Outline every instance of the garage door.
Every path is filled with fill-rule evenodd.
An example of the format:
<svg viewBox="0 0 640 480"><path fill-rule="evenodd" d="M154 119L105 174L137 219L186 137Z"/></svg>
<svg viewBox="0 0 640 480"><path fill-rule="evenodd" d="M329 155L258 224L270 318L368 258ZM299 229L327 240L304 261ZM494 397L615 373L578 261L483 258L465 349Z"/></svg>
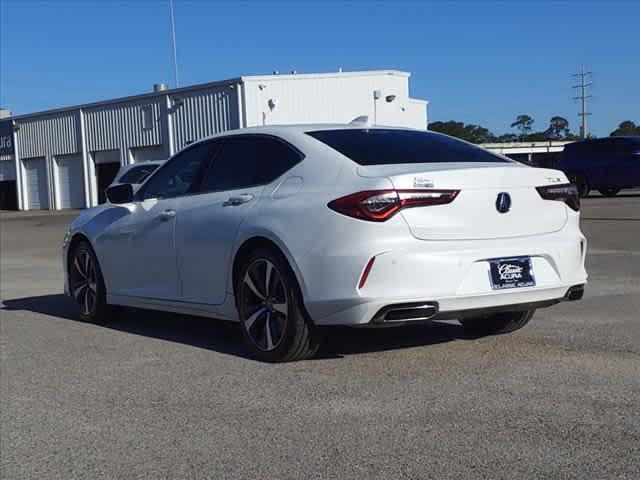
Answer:
<svg viewBox="0 0 640 480"><path fill-rule="evenodd" d="M84 189L84 184L82 162L82 157L79 155L68 155L66 156L60 156L56 157L58 174L59 204L59 208L85 208Z"/></svg>
<svg viewBox="0 0 640 480"><path fill-rule="evenodd" d="M16 180L11 180L9 181L0 181L0 210L18 210Z"/></svg>
<svg viewBox="0 0 640 480"><path fill-rule="evenodd" d="M96 169L98 192L98 203L102 204L106 202L106 196L105 192L115 178L120 168L120 163L101 163L96 165Z"/></svg>
<svg viewBox="0 0 640 480"><path fill-rule="evenodd" d="M27 201L27 205L29 209L49 209L46 167L44 156L40 158L27 159L23 160L25 171Z"/></svg>
<svg viewBox="0 0 640 480"><path fill-rule="evenodd" d="M92 151L92 156L96 166L97 183L98 191L98 203L103 203L106 201L105 190L111 184L120 168L120 151L118 150Z"/></svg>

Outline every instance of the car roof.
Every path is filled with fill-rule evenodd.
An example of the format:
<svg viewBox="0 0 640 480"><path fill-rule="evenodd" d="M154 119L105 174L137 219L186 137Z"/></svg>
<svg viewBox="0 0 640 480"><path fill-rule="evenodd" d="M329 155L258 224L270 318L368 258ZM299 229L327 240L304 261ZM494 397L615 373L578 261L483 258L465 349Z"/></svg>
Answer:
<svg viewBox="0 0 640 480"><path fill-rule="evenodd" d="M224 131L199 139L188 144L176 152L177 153L199 143L220 138L227 138L232 136L251 135L272 135L290 141L300 137L308 132L326 130L357 130L366 129L370 130L374 129L385 130L409 130L433 133L437 134L439 133L409 127L405 127L382 125L371 125L365 121L353 121L349 124L329 123L297 124L254 126ZM364 117L358 117L358 120Z"/></svg>
<svg viewBox="0 0 640 480"><path fill-rule="evenodd" d="M330 123L298 124L276 125L257 126L224 131L199 140L193 143L212 139L245 134L282 135L290 135L303 134L311 131L324 130L341 130L352 129L357 130L365 128L368 129L380 129L411 130L424 131L408 127L391 126L383 125L371 125L364 122L352 123L348 124Z"/></svg>
<svg viewBox="0 0 640 480"><path fill-rule="evenodd" d="M128 164L121 167L121 171L129 170L129 169L137 167L142 167L146 165L160 165L167 161L165 160L150 160L146 161L141 161L137 163Z"/></svg>
<svg viewBox="0 0 640 480"><path fill-rule="evenodd" d="M607 137L592 139L587 139L570 143L564 147L572 147L576 146L603 143L610 143L619 140L631 141L636 142L640 141L640 136L615 136L611 137Z"/></svg>

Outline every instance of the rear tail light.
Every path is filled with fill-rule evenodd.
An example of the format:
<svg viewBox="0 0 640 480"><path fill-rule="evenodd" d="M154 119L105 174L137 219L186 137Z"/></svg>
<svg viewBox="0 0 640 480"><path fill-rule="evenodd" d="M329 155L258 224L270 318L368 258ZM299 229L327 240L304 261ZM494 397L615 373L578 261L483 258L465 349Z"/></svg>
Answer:
<svg viewBox="0 0 640 480"><path fill-rule="evenodd" d="M551 200L562 201L575 211L580 211L580 198L576 186L572 184L562 184L560 185L553 185L536 187L536 189L542 198L546 200Z"/></svg>
<svg viewBox="0 0 640 480"><path fill-rule="evenodd" d="M459 190L375 190L359 192L333 200L328 205L332 210L354 218L371 221L384 222L404 208L449 204L458 196Z"/></svg>

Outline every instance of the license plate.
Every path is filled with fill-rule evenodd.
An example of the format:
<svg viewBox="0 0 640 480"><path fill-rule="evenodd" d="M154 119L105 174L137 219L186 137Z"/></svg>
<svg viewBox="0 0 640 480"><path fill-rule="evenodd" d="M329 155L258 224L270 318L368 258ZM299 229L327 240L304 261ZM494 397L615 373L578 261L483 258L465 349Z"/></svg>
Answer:
<svg viewBox="0 0 640 480"><path fill-rule="evenodd" d="M530 257L518 257L514 258L509 258L489 260L490 270L490 278L493 290L528 287L535 286L535 280L532 269Z"/></svg>

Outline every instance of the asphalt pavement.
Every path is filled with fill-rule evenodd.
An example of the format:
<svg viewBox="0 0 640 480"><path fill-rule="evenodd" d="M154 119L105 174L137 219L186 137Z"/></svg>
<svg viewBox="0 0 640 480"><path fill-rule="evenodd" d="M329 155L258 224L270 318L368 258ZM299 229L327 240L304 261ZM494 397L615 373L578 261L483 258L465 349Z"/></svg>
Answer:
<svg viewBox="0 0 640 480"><path fill-rule="evenodd" d="M590 279L584 300L540 310L529 325L514 334L476 339L466 335L456 323L432 323L382 330L329 329L327 342L317 359L289 364L263 364L244 357L239 329L231 323L162 313L122 310L102 327L78 321L73 303L62 295L61 240L74 212L1 212L0 255L0 479L17 479L353 479L573 478L578 479L640 479L640 194L612 198L592 197L583 201L583 229L589 241L587 263Z"/></svg>

